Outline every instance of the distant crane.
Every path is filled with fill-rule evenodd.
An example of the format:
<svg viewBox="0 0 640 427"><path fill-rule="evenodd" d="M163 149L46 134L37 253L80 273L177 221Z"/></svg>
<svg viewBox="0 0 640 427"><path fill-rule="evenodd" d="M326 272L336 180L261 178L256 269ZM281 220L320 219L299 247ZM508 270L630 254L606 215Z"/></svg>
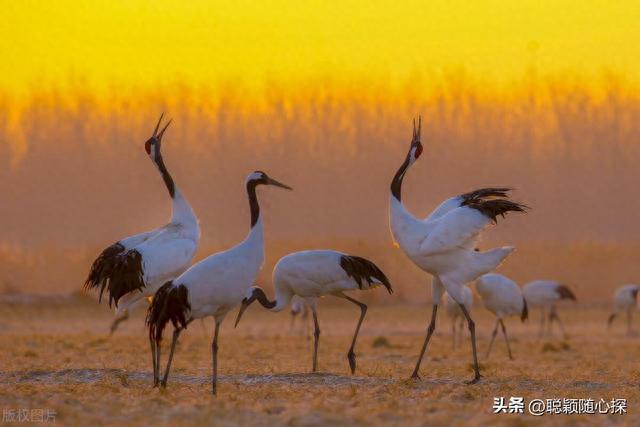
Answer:
<svg viewBox="0 0 640 427"><path fill-rule="evenodd" d="M637 301L638 291L640 290L640 286L635 284L627 284L616 289L613 296L613 309L611 314L608 319L608 327L610 327L617 316L621 313L626 313L627 327L627 335L632 335L632 315L637 306Z"/></svg>
<svg viewBox="0 0 640 427"><path fill-rule="evenodd" d="M462 336L464 324L466 320L464 314L460 308L459 304L447 293L445 293L445 308L448 315L451 320L452 328L452 347L456 349L456 340L459 332L459 341L462 342ZM473 305L473 295L471 289L467 286L462 286L462 303L467 309L470 312ZM457 327L456 323L459 323L459 327Z"/></svg>
<svg viewBox="0 0 640 427"><path fill-rule="evenodd" d="M418 267L434 276L432 287L432 296L433 306L431 319L420 355L411 377L418 379L421 362L435 328L438 305L445 290L459 305L468 323L473 353L474 377L469 383L474 384L481 378L477 359L475 325L466 308L462 303L462 291L463 285L494 269L513 251L513 247L507 246L484 252L476 251L476 244L480 234L490 223L497 223L497 216L503 216L509 212L525 212L525 206L507 199L508 188L484 188L449 199L440 205L424 220L417 218L406 209L401 200L401 188L404 177L408 169L422 154L423 148L420 138L421 130L421 120L417 129L414 120L413 135L409 149L404 161L395 174L390 187L390 227L394 238L404 252Z"/></svg>
<svg viewBox="0 0 640 427"><path fill-rule="evenodd" d="M556 303L562 300L576 300L575 295L569 287L552 280L536 280L526 284L523 288L522 292L530 308L540 307L541 311L541 319L540 336L544 336L545 320L548 312L548 333L551 333L552 326L554 319L558 324L565 339L567 336L564 327L557 313Z"/></svg>
<svg viewBox="0 0 640 427"><path fill-rule="evenodd" d="M122 239L105 249L95 260L92 265L84 286L85 289L100 289L100 299L105 291L109 296L109 305L116 304L116 317L111 326L111 334L115 331L119 323L127 319L130 310L144 302L145 299L151 297L162 284L184 272L190 265L199 243L200 231L197 219L191 207L174 182L164 163L161 150L162 138L171 121L167 122L165 126L158 132L163 116L162 114L152 135L145 143L145 150L161 174L172 201L172 216L169 223L157 229Z"/></svg>
<svg viewBox="0 0 640 427"><path fill-rule="evenodd" d="M528 318L528 313L527 302L523 296L521 290L515 282L501 274L491 273L482 276L476 280L476 289L481 297L485 307L494 314L497 318L496 322L486 356L487 359L490 354L499 326L500 326L506 343L509 359L513 360L513 358L503 318L512 315L520 316L522 323Z"/></svg>
<svg viewBox="0 0 640 427"><path fill-rule="evenodd" d="M291 190L291 188L271 178L261 171L255 171L248 176L245 183L249 201L251 216L251 227L247 236L242 242L228 250L214 254L195 264L180 276L164 284L157 292L149 308L146 321L148 326L151 344L154 374L154 387L159 385L166 387L177 340L180 334L192 320L213 316L215 321L215 328L212 346L212 394L217 394L217 361L219 328L227 313L241 302L254 282L264 262L264 248L263 225L256 190L258 185L271 185ZM164 328L169 321L174 325L173 339L164 377L160 382L160 345Z"/></svg>
<svg viewBox="0 0 640 427"><path fill-rule="evenodd" d="M275 312L283 310L289 303L294 295L301 297L307 302L312 312L314 324L314 347L312 371L317 372L317 356L320 331L316 308L318 298L329 295L348 300L359 307L361 312L347 356L352 375L356 369L356 358L354 350L359 331L367 310L367 305L356 300L344 293L355 290L366 290L383 285L389 293L393 292L391 284L383 272L372 262L361 257L349 255L333 250L309 250L290 254L280 259L274 268L273 277L273 282L275 290L275 301L269 301L262 288L255 286L248 297L243 300L236 322L237 326L245 310L256 300L265 308Z"/></svg>

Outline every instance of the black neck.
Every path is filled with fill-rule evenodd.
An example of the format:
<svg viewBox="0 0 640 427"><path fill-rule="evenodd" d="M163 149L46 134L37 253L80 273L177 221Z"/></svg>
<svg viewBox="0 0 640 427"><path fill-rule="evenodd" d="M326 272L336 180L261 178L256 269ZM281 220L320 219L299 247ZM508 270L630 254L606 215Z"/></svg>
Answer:
<svg viewBox="0 0 640 427"><path fill-rule="evenodd" d="M260 213L260 209L256 193L256 186L259 184L255 181L249 181L247 184L247 191L249 200L251 216L251 227L254 227L257 222L259 218Z"/></svg>
<svg viewBox="0 0 640 427"><path fill-rule="evenodd" d="M392 195L399 201L401 201L401 188L403 179L410 162L410 158L408 154L405 160L396 173L393 179L390 187Z"/></svg>
<svg viewBox="0 0 640 427"><path fill-rule="evenodd" d="M267 309L271 309L276 306L276 301L269 301L266 295L262 289L257 288L253 292L253 296L263 307Z"/></svg>
<svg viewBox="0 0 640 427"><path fill-rule="evenodd" d="M157 166L161 173L163 179L171 197L174 198L175 194L175 185L173 180L165 165L161 154L158 151L155 162Z"/></svg>

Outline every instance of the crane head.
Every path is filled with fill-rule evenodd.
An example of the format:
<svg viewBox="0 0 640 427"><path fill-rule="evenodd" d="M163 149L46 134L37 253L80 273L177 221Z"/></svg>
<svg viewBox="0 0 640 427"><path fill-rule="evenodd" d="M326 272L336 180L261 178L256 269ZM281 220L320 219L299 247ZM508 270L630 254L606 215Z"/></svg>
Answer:
<svg viewBox="0 0 640 427"><path fill-rule="evenodd" d="M413 123L413 133L409 151L408 156L410 164L414 162L419 158L422 153L423 149L421 142L421 116L419 116L418 127L416 127L416 122L414 118Z"/></svg>
<svg viewBox="0 0 640 427"><path fill-rule="evenodd" d="M255 171L249 174L246 180L247 185L251 183L251 184L255 186L260 185L271 185L275 186L289 190L292 190L292 188L268 176L265 172L261 171Z"/></svg>
<svg viewBox="0 0 640 427"><path fill-rule="evenodd" d="M162 113L154 130L153 134L145 143L145 150L150 157L154 160L160 155L161 144L164 133L170 124L171 124L172 120L169 120L159 132L158 131L164 115L164 113Z"/></svg>

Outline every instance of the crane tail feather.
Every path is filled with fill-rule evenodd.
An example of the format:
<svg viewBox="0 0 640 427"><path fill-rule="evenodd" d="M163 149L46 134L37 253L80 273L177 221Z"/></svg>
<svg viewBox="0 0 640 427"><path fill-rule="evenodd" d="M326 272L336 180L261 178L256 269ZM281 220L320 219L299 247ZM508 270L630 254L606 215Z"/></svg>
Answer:
<svg viewBox="0 0 640 427"><path fill-rule="evenodd" d="M528 306L525 298L523 296L523 309L521 315L521 321L523 322L527 320L528 318Z"/></svg>
<svg viewBox="0 0 640 427"><path fill-rule="evenodd" d="M139 252L135 250L125 251L125 247L120 243L116 243L103 251L93 262L83 288L86 289L99 289L99 300L101 300L105 290L109 296L109 307L113 304L117 307L119 299L130 292L141 291L145 287L144 278L142 256Z"/></svg>
<svg viewBox="0 0 640 427"><path fill-rule="evenodd" d="M151 304L148 309L146 319L146 324L149 329L149 336L152 341L159 342L162 340L162 334L169 320L173 324L174 328L186 328L188 323L188 318L191 307L188 296L188 289L183 285L174 286L173 281L169 281L159 288L154 296Z"/></svg>
<svg viewBox="0 0 640 427"><path fill-rule="evenodd" d="M377 281L384 285L387 290L390 294L393 293L392 285L381 269L372 262L362 257L347 255L343 255L340 260L340 265L347 275L356 281L360 289L363 289L364 282L366 282L370 285L376 281Z"/></svg>
<svg viewBox="0 0 640 427"><path fill-rule="evenodd" d="M557 288L558 296L559 294L560 299L569 299L575 301L576 297L572 290L567 286L565 285L559 285Z"/></svg>

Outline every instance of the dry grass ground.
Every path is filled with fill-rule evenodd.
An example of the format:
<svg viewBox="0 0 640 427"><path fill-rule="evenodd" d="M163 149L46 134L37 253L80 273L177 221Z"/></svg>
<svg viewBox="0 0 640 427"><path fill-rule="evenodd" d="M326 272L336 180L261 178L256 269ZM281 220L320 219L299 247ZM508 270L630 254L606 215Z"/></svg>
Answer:
<svg viewBox="0 0 640 427"><path fill-rule="evenodd" d="M291 331L288 313L272 314L252 306L238 329L233 330L233 319L227 318L222 328L219 361L221 380L217 398L209 395L211 321L193 323L180 341L168 390L151 389L150 358L141 312L136 314L112 338L106 334L112 313L88 300L74 299L28 303L4 300L0 306L0 408L50 408L56 411L57 425L286 425L290 426L357 425L584 425L639 425L640 417L637 411L640 394L638 350L640 339L624 335L622 323L609 335L603 325L608 313L598 308L563 307L561 314L571 335L566 342L557 337L540 341L537 335L539 313L533 312L529 324L522 325L515 317L507 322L516 361L508 361L503 340L498 340L490 360L484 359L493 320L481 307L476 309L483 380L473 387L464 384L471 376L469 344L452 351L449 320L441 315L437 333L423 365L421 381L408 380L418 352L430 311L426 306L370 306L357 349L358 369L356 376L349 375L346 354L359 311L347 303L321 301L320 317L322 332L319 355L320 373L310 374L312 341L305 337L300 324ZM536 398L628 398L628 415L546 415L542 417L491 414L494 396Z"/></svg>

